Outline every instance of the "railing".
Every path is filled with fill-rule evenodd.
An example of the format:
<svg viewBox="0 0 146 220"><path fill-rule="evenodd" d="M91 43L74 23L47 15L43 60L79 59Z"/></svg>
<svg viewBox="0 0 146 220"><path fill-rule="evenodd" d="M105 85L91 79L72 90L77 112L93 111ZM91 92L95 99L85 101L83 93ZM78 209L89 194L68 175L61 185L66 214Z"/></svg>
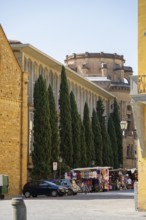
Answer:
<svg viewBox="0 0 146 220"><path fill-rule="evenodd" d="M129 136L133 136L134 139L137 139L137 134L136 130L130 131L126 130L125 133L125 137Z"/></svg>

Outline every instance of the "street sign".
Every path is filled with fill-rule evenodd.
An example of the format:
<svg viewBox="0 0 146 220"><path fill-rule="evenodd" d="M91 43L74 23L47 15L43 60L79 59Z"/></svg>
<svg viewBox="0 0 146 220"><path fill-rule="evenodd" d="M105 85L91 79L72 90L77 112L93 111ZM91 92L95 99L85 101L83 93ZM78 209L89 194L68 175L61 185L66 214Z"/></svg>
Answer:
<svg viewBox="0 0 146 220"><path fill-rule="evenodd" d="M53 162L53 171L56 171L57 169L57 162Z"/></svg>

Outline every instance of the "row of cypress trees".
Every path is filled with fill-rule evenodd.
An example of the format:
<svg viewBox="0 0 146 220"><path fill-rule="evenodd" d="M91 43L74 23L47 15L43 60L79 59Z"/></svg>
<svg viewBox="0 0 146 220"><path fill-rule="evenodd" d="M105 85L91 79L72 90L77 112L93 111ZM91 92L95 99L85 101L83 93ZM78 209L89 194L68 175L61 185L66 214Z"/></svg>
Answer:
<svg viewBox="0 0 146 220"><path fill-rule="evenodd" d="M45 78L44 80L41 74L35 84L34 91L34 126L33 130L34 134L34 144L33 142L34 149L32 154L33 166L33 176L39 178L49 178L52 172L52 165L53 161L58 161L60 155L63 159L62 168L64 172L73 168L91 166L93 160L97 166L112 166L117 169L122 163L122 135L120 125L118 106L116 100L114 102L114 110L108 120L108 124L107 126L104 114L104 106L101 97L97 102L96 109L93 110L91 119L87 102L84 106L83 121L78 112L76 101L73 92L69 92L68 84L64 66L62 65L59 103L59 118L57 113L52 88L49 84L48 90L47 88Z"/></svg>

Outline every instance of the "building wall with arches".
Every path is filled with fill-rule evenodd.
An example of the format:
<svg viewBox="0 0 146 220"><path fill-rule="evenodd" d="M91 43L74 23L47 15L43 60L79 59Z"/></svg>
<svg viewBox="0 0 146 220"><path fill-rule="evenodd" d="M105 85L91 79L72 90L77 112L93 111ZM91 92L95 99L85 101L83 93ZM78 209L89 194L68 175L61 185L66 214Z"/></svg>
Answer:
<svg viewBox="0 0 146 220"><path fill-rule="evenodd" d="M59 114L59 103L58 105L59 98L59 94L61 78L61 74L62 64L28 44L23 44L19 42L10 42L11 46L16 57L23 71L27 71L29 75L28 82L28 94L29 116L29 139L28 144L29 152L29 156L28 162L29 160L28 168L31 168L32 166L31 154L33 149L33 95L34 85L40 74L46 79L47 86L51 85L53 90L56 106L58 112ZM92 114L93 108L96 108L96 103L100 96L102 98L105 108L105 114L107 119L111 110L111 106L114 100L114 96L110 93L82 77L77 74L71 69L66 67L66 75L68 81L69 91L74 93L77 105L79 114L83 117L83 108L86 101L89 107L90 117Z"/></svg>

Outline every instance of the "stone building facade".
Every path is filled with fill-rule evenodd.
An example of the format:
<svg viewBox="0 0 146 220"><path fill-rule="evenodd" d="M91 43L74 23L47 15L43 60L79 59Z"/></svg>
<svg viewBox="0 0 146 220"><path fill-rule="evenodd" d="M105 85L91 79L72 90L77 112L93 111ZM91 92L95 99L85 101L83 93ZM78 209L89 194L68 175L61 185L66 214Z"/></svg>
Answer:
<svg viewBox="0 0 146 220"><path fill-rule="evenodd" d="M15 57L7 39L3 30L0 25L0 174L9 175L9 195L17 195L21 193L22 186L23 186L27 179L27 143L28 139L27 137L28 117L27 92L27 88L28 74L21 71L21 69Z"/></svg>
<svg viewBox="0 0 146 220"><path fill-rule="evenodd" d="M123 137L123 168L133 168L137 167L137 160L136 162L137 154L137 140L136 133L131 105L130 88L130 78L133 73L132 68L124 65L125 60L123 56L116 54L102 53L104 52L98 53L89 53L88 52L81 54L74 54L67 56L65 62L68 67L75 71L80 75L92 82L108 91L116 97L119 105L120 111L120 117L121 121L127 121L127 125L128 125Z"/></svg>
<svg viewBox="0 0 146 220"><path fill-rule="evenodd" d="M59 97L61 74L62 64L37 49L29 44L23 44L17 41L11 41L10 43L14 53L23 71L29 72L28 89L28 93L29 115L29 150L28 169L32 167L31 154L33 150L33 95L34 85L40 73L47 80L47 85L51 84L56 104L58 111L59 111L58 101ZM100 96L103 99L105 107L105 114L108 117L111 111L111 106L114 99L114 95L105 90L84 78L69 68L66 67L66 73L68 81L69 90L73 92L75 96L79 112L82 118L83 116L83 111L85 102L87 102L90 109L90 115L92 114L92 110L96 107L96 103Z"/></svg>

